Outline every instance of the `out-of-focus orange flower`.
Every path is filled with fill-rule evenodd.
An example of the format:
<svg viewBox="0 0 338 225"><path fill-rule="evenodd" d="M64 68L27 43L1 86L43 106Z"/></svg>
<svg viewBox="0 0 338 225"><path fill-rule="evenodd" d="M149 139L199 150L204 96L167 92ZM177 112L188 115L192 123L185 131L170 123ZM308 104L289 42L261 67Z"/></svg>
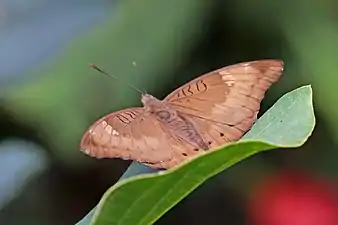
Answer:
<svg viewBox="0 0 338 225"><path fill-rule="evenodd" d="M249 203L249 217L252 225L338 225L338 198L336 188L328 182L315 179L304 173L297 171L288 170L268 178L259 185L252 193Z"/></svg>

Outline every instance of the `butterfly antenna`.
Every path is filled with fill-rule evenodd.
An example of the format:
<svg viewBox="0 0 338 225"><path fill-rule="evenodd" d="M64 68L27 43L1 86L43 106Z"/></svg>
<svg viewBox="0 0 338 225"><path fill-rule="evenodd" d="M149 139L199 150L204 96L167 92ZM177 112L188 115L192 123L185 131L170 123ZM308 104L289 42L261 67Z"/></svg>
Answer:
<svg viewBox="0 0 338 225"><path fill-rule="evenodd" d="M118 78L117 77L110 74L109 74L95 65L94 63L90 63L89 66L89 67L94 69L107 76L118 81ZM138 92L142 94L144 94L141 90L128 83L126 83L127 86Z"/></svg>

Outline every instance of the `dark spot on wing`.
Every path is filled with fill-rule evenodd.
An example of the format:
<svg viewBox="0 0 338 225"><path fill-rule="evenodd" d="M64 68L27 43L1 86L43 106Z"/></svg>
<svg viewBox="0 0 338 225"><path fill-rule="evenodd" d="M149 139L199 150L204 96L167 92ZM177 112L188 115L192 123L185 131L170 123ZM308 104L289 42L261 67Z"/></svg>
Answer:
<svg viewBox="0 0 338 225"><path fill-rule="evenodd" d="M188 91L191 95L195 94L191 91L191 85L189 84L187 92Z"/></svg>

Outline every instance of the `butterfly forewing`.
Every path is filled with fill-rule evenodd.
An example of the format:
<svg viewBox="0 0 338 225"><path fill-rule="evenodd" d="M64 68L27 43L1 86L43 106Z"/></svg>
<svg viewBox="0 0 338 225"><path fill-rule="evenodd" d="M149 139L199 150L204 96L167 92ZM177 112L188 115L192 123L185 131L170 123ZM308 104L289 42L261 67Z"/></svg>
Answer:
<svg viewBox="0 0 338 225"><path fill-rule="evenodd" d="M112 158L116 157L144 162L149 162L154 164L169 160L172 158L170 149L168 149L168 139L165 135L158 122L152 115L145 115L143 108L130 108L110 114L100 119L93 125L89 129L82 138L81 145L82 151L91 156L98 158Z"/></svg>
<svg viewBox="0 0 338 225"><path fill-rule="evenodd" d="M218 145L237 140L248 130L249 130L257 118L257 114L260 107L260 103L263 98L266 91L272 83L278 80L283 70L283 65L282 61L276 60L262 60L232 65L206 74L193 80L179 88L165 98L169 105L174 108L181 114L195 121L200 132L208 139L212 142L213 147Z"/></svg>
<svg viewBox="0 0 338 225"><path fill-rule="evenodd" d="M90 127L83 137L80 146L81 150L92 157L101 158L121 158L127 160L134 160L145 164L154 168L170 168L180 163L189 156L193 155L198 153L197 149L191 146L183 141L176 138L161 124L156 119L153 115L147 115L142 108L130 108L110 114L100 119Z"/></svg>

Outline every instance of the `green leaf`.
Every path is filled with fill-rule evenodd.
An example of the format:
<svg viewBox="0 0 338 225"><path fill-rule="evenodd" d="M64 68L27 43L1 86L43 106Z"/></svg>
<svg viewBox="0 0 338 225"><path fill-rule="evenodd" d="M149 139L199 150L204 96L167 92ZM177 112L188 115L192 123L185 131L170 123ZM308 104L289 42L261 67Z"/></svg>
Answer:
<svg viewBox="0 0 338 225"><path fill-rule="evenodd" d="M219 173L240 161L256 153L281 147L297 147L303 144L313 131L315 124L315 120L312 102L312 90L310 86L304 86L286 94L269 110L258 120L254 126L245 136L242 141L221 147L217 150L204 153L184 163L178 167L172 169L151 174L135 176L119 182L108 190L104 195L98 205L90 224L98 225L131 224L135 225L152 224L171 208L209 178Z"/></svg>

